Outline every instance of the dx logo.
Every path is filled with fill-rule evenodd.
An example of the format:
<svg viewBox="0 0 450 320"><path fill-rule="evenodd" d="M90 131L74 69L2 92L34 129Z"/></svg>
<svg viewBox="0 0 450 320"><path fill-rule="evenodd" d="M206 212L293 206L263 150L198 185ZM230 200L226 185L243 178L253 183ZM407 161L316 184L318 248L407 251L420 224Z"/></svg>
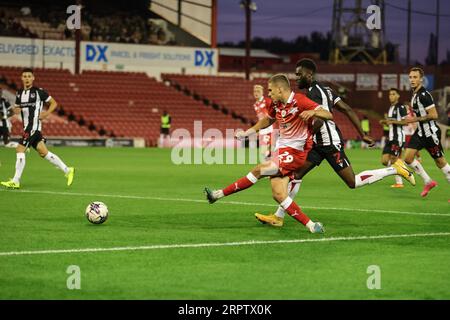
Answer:
<svg viewBox="0 0 450 320"><path fill-rule="evenodd" d="M214 51L206 50L195 50L195 56L194 54L195 60L194 59L195 66L202 66L206 67L208 66L213 67L214 65L213 59L214 53Z"/></svg>
<svg viewBox="0 0 450 320"><path fill-rule="evenodd" d="M106 52L109 46L105 45L97 45L87 44L86 47L86 61L95 62L99 62L101 61L108 62L108 60L106 56Z"/></svg>

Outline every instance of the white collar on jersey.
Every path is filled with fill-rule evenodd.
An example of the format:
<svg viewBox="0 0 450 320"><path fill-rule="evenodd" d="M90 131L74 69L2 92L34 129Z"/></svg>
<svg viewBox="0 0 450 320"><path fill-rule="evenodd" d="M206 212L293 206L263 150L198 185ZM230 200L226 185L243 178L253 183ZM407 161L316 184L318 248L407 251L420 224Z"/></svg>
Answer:
<svg viewBox="0 0 450 320"><path fill-rule="evenodd" d="M264 100L264 96L261 96L259 100L258 101L258 102L262 102Z"/></svg>
<svg viewBox="0 0 450 320"><path fill-rule="evenodd" d="M295 93L294 91L291 91L291 93L288 99L286 104L287 104L291 103L294 97Z"/></svg>

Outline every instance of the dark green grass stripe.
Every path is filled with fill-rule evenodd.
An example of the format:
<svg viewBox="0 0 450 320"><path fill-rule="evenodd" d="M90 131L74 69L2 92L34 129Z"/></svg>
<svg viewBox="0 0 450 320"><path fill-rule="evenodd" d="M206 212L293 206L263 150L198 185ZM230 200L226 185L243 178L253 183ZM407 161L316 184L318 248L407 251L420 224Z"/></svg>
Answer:
<svg viewBox="0 0 450 320"><path fill-rule="evenodd" d="M308 243L313 242L355 241L356 240L373 240L399 238L428 237L441 237L450 236L450 232L444 232L440 233L426 233L404 234L381 235L369 236L337 237L310 239L297 239L275 240L257 240L237 242L213 243L174 244L168 245L151 245L145 246L101 248L87 248L73 249L51 250L27 251L0 252L0 256L38 255L68 253L86 253L95 252L118 251L131 251L144 250L167 249L190 248L216 247L237 246L257 245L276 244Z"/></svg>
<svg viewBox="0 0 450 320"><path fill-rule="evenodd" d="M206 204L206 200L195 199L177 198L146 196L123 195L115 194L95 194L87 193L65 192L48 191L42 190L43 191L27 190L10 190L0 189L0 191L39 194L43 194L67 196L105 197L141 200L160 201L167 201L190 202ZM434 216L439 216L450 217L450 214L431 212L420 212L400 211L392 210L370 209L352 208L330 207L302 206L301 208L319 210L332 210L353 212L374 213L402 214L407 215ZM249 206L257 206L276 207L276 204L248 202L230 201L220 201L216 204L246 205Z"/></svg>

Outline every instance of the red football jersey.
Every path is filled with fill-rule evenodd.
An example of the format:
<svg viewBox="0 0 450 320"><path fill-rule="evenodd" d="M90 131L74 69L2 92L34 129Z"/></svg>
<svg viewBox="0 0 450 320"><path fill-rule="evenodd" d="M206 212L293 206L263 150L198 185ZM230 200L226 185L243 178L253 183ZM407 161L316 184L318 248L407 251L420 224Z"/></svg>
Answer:
<svg viewBox="0 0 450 320"><path fill-rule="evenodd" d="M267 116L267 112L266 108L272 103L272 100L270 98L266 97L261 97L261 99L260 100L255 102L254 105L254 109L257 116L258 120L260 120Z"/></svg>
<svg viewBox="0 0 450 320"><path fill-rule="evenodd" d="M290 147L299 150L303 150L308 139L312 139L312 134L311 121L305 123L299 116L303 111L310 110L314 110L320 105L305 96L304 94L292 92L286 104L285 105L280 102L272 103L267 109L267 115L271 118L277 120L279 127L279 138L277 142L277 148L286 147Z"/></svg>

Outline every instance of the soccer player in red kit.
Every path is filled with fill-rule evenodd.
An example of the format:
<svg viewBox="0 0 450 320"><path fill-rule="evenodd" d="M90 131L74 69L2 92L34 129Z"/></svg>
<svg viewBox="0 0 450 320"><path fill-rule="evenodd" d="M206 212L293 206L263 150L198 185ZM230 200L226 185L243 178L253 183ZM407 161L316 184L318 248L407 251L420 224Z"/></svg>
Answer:
<svg viewBox="0 0 450 320"><path fill-rule="evenodd" d="M255 100L253 107L257 116L258 121L264 118L267 114L267 108L273 101L269 98L264 96L264 90L263 86L259 85L255 85L253 89L253 93ZM263 155L265 160L269 160L271 156L272 146L272 136L274 133L274 125L272 125L259 131L259 144L261 152Z"/></svg>
<svg viewBox="0 0 450 320"><path fill-rule="evenodd" d="M204 192L210 204L222 198L250 187L263 177L270 176L271 182L273 199L280 204L290 216L300 222L312 233L324 233L323 225L319 222L313 222L288 195L288 184L294 173L298 169L304 164L308 153L312 146L312 123L315 118L326 120L332 118L332 114L313 101L309 99L302 93L293 93L288 77L282 73L270 77L268 84L269 96L272 100L272 104L267 107L267 116L260 120L252 127L246 131L240 131L236 133L236 138L241 139L257 133L260 129L265 128L277 122L280 129L280 134L276 148L278 157L257 166L246 176L239 179L224 189L212 190L206 187Z"/></svg>

